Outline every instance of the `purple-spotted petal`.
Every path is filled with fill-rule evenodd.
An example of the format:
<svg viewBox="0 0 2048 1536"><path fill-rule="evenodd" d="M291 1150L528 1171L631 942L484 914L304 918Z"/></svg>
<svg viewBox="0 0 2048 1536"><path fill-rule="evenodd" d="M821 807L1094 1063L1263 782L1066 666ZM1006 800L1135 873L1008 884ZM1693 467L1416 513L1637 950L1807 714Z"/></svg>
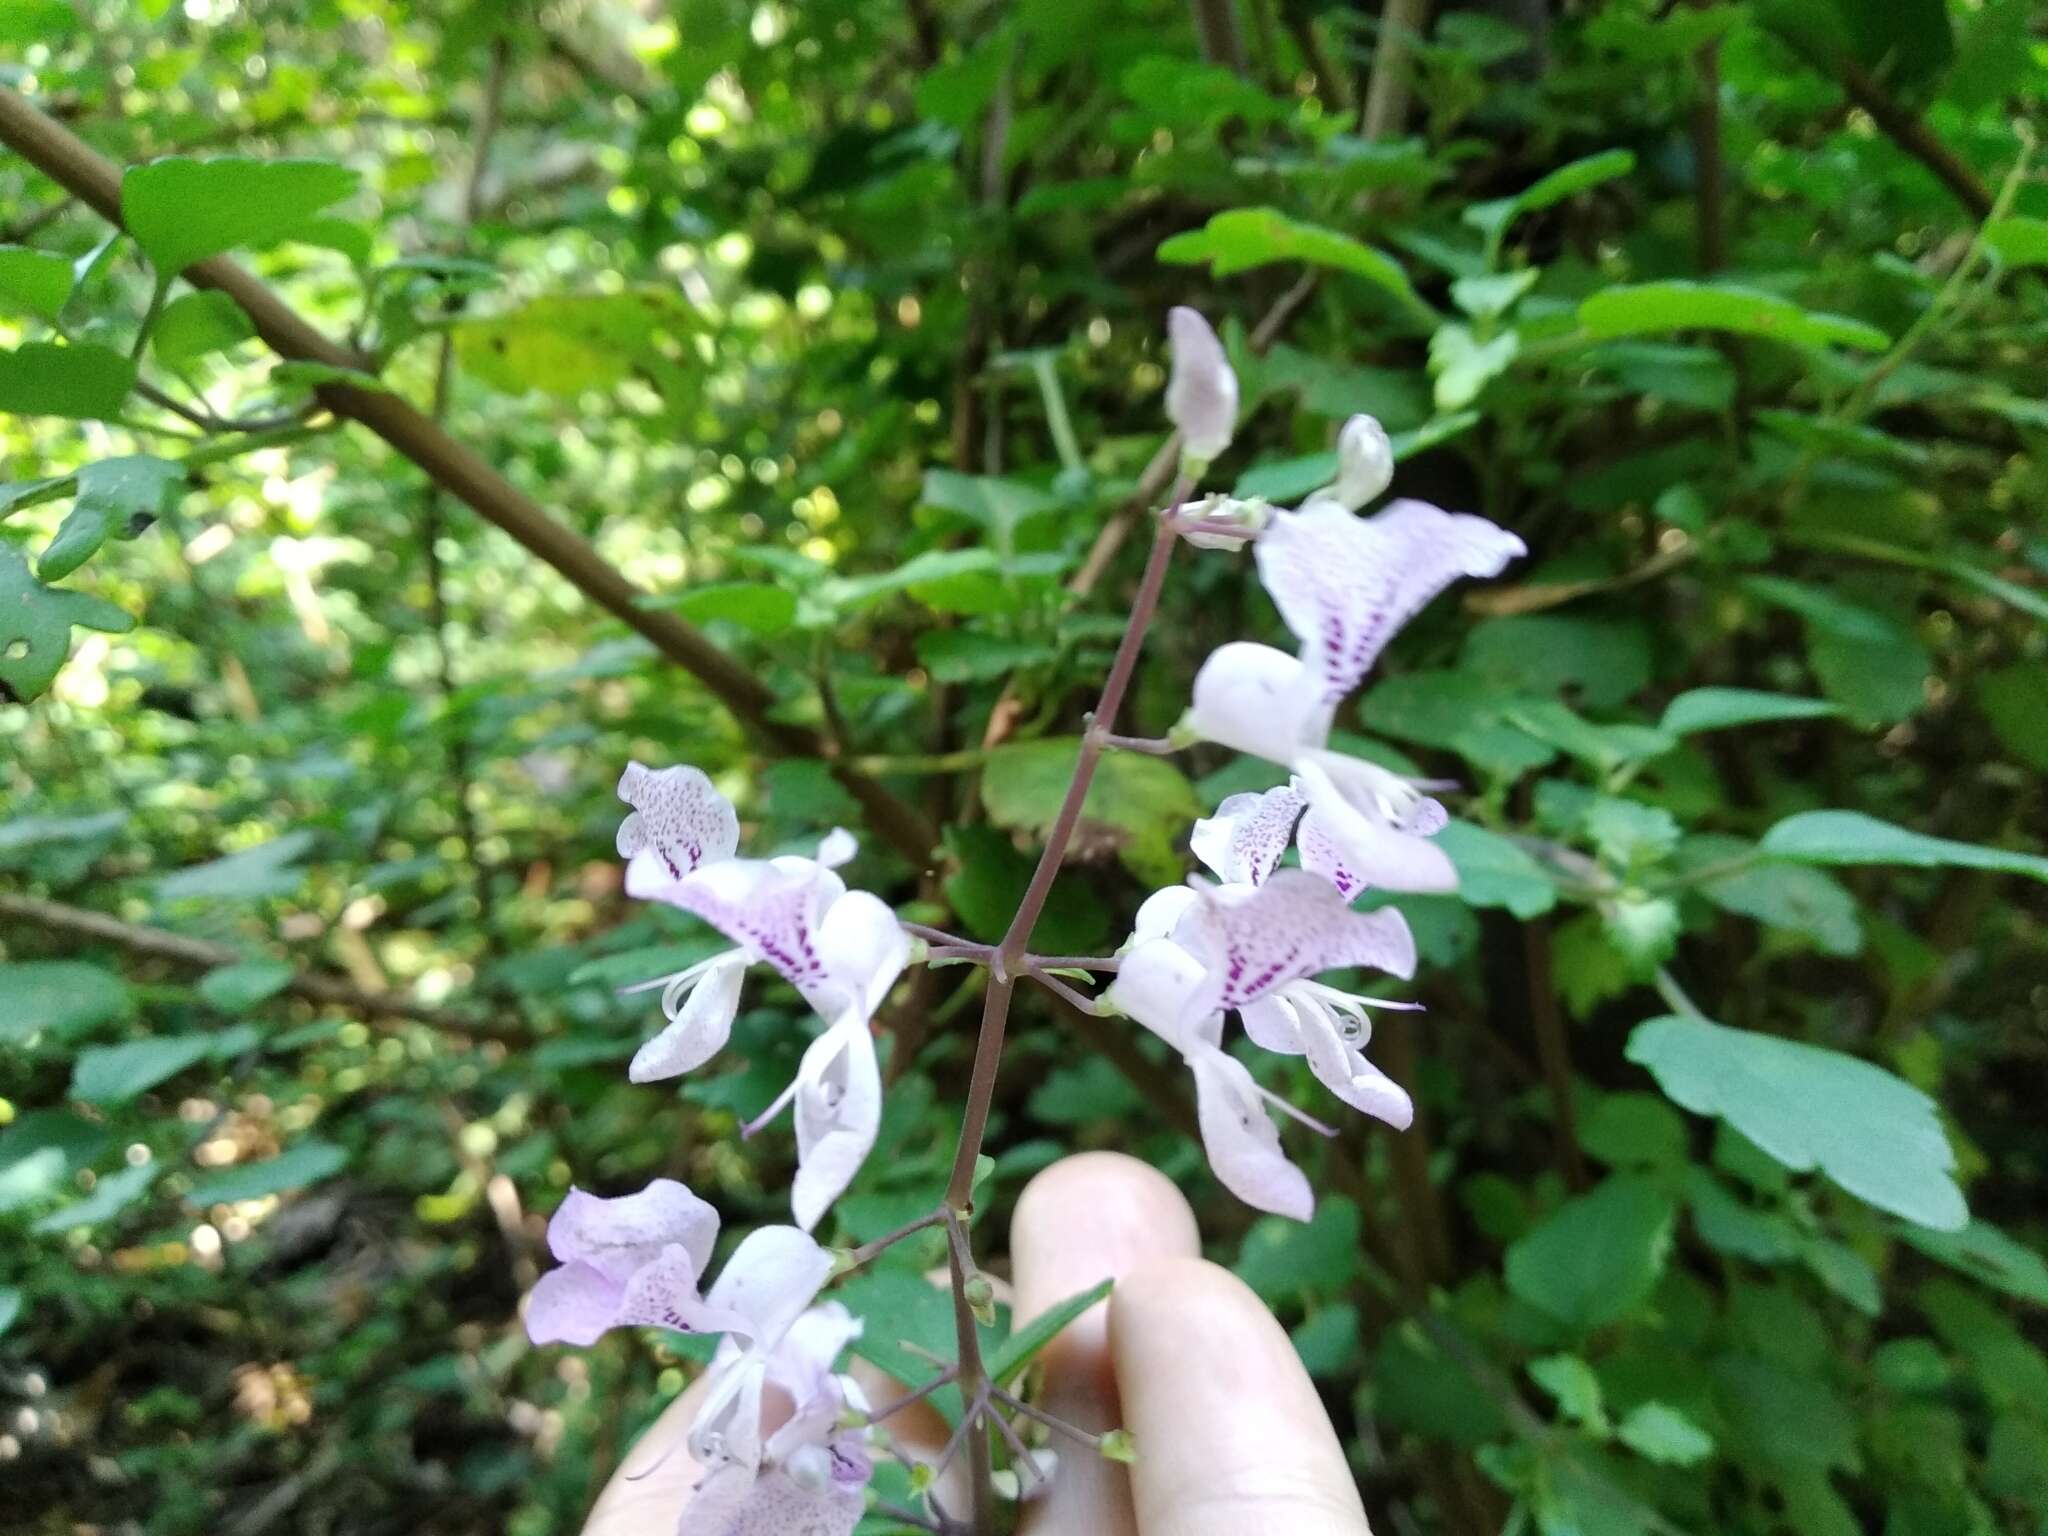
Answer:
<svg viewBox="0 0 2048 1536"><path fill-rule="evenodd" d="M1220 647L1205 660L1194 681L1192 704L1182 725L1199 738L1286 766L1292 764L1300 750L1322 746L1330 732L1334 701L1324 699L1320 676L1291 656L1272 647L1249 642L1232 642Z"/></svg>
<svg viewBox="0 0 2048 1536"><path fill-rule="evenodd" d="M636 1083L658 1081L686 1073L705 1063L726 1044L737 1010L747 963L745 955L711 966L697 979L671 1023L637 1050L629 1065L629 1078Z"/></svg>
<svg viewBox="0 0 2048 1536"><path fill-rule="evenodd" d="M1301 828L1303 865L1329 880L1348 897L1363 888L1416 893L1447 892L1458 888L1457 870L1447 855L1425 836L1401 829L1388 818L1388 805L1375 791L1369 773L1395 783L1394 777L1361 761L1323 752L1298 763L1297 779L1310 805ZM1417 796L1404 810L1403 820L1412 825L1440 824L1441 806Z"/></svg>
<svg viewBox="0 0 2048 1536"><path fill-rule="evenodd" d="M813 1488L791 1471L774 1467L755 1476L738 1465L718 1472L701 1484L684 1511L677 1536L849 1536L863 1518L865 1477L852 1484L841 1483L828 1473L821 1488Z"/></svg>
<svg viewBox="0 0 2048 1536"><path fill-rule="evenodd" d="M720 1222L716 1209L675 1180L656 1179L636 1193L604 1199L573 1188L549 1221L547 1235L551 1253L564 1264L583 1262L621 1286L670 1246L680 1246L690 1257L699 1274L709 1263Z"/></svg>
<svg viewBox="0 0 2048 1536"><path fill-rule="evenodd" d="M1166 414L1180 432L1186 457L1205 462L1218 457L1228 446L1234 432L1239 401L1238 382L1223 347L1210 325L1198 312L1184 306L1171 309L1168 318L1171 370L1165 398Z"/></svg>
<svg viewBox="0 0 2048 1536"><path fill-rule="evenodd" d="M799 1066L795 1109L798 1167L791 1191L792 1212L799 1226L809 1232L855 1177L877 1138L881 1112L881 1082L874 1043L865 1013L851 1012L808 1047Z"/></svg>
<svg viewBox="0 0 2048 1536"><path fill-rule="evenodd" d="M831 1273L832 1257L807 1234L790 1225L760 1227L747 1236L726 1262L707 1298L712 1306L745 1320L731 1331L764 1347L777 1343L810 1304Z"/></svg>
<svg viewBox="0 0 2048 1536"><path fill-rule="evenodd" d="M1371 518L1358 518L1334 500L1313 500L1296 513L1276 517L1262 535L1255 552L1262 580L1289 628L1303 643L1302 659L1320 681L1323 698L1333 704L1357 687L1393 635L1453 579L1496 575L1511 559L1527 552L1521 539L1480 517L1451 513L1415 500L1398 500Z"/></svg>
<svg viewBox="0 0 2048 1536"><path fill-rule="evenodd" d="M656 771L631 761L617 786L620 799L635 808L621 821L616 840L617 852L638 868L639 884L645 889L664 879L675 880L704 865L733 857L738 841L738 821L732 806L699 769L683 765Z"/></svg>
<svg viewBox="0 0 2048 1536"><path fill-rule="evenodd" d="M702 918L748 951L750 956L771 965L823 1014L832 1015L828 965L816 946L816 930L828 908L846 892L838 876L813 859L786 857L769 860L733 859L705 867L669 888L663 899Z"/></svg>
<svg viewBox="0 0 2048 1536"><path fill-rule="evenodd" d="M1261 794L1241 793L1224 799L1215 816L1196 821L1191 838L1191 851L1222 882L1258 885L1274 871L1294 836L1295 825L1306 805L1306 798L1290 784L1278 786Z"/></svg>
<svg viewBox="0 0 2048 1536"><path fill-rule="evenodd" d="M701 1270L691 1255L681 1245L672 1245L651 1261L637 1269L624 1286L615 1320L615 1326L656 1326L693 1334L723 1333L741 1324L738 1315L709 1303L698 1292Z"/></svg>
<svg viewBox="0 0 2048 1536"><path fill-rule="evenodd" d="M1204 966L1203 982L1186 1004L1190 1013L1240 1008L1270 995L1288 983L1332 968L1365 965L1403 977L1412 975L1416 957L1413 937L1398 910L1356 913L1328 881L1306 870L1282 869L1260 887L1221 887L1205 891L1177 929L1178 938Z"/></svg>
<svg viewBox="0 0 2048 1536"><path fill-rule="evenodd" d="M1188 1060L1196 1079L1198 1124L1207 1158L1218 1180L1242 1201L1257 1208L1305 1222L1313 1212L1314 1195L1305 1175L1282 1153L1279 1134L1245 1066L1217 1049L1194 1053Z"/></svg>

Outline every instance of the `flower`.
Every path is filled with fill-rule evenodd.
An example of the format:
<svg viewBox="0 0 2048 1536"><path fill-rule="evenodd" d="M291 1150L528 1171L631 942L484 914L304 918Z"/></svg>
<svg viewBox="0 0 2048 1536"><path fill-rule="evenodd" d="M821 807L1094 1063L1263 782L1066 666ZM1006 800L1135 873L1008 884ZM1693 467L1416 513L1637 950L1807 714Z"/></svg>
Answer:
<svg viewBox="0 0 2048 1536"><path fill-rule="evenodd" d="M1234 433L1239 401L1238 381L1220 342L1206 320L1194 309L1182 306L1168 312L1168 330L1172 359L1165 400L1167 415L1181 434L1184 461L1203 466L1226 450Z"/></svg>
<svg viewBox="0 0 2048 1536"><path fill-rule="evenodd" d="M1244 818L1260 827L1235 854L1251 879L1219 886L1192 883L1158 892L1143 905L1108 1000L1179 1050L1196 1077L1200 1128L1206 1153L1220 1181L1241 1199L1261 1209L1305 1220L1314 1202L1305 1178L1285 1157L1265 1103L1305 1120L1294 1108L1257 1085L1246 1068L1222 1049L1223 1014L1238 1010L1253 1041L1268 1049L1306 1056L1316 1077L1354 1107L1404 1128L1413 1117L1409 1097L1366 1060L1361 1049L1369 1037L1368 1000L1308 980L1326 969L1366 964L1402 977L1412 975L1416 958L1413 937L1398 911L1355 913L1331 881L1306 869L1273 869L1278 857L1248 852L1251 842L1270 845L1279 814L1269 805Z"/></svg>
<svg viewBox="0 0 2048 1536"><path fill-rule="evenodd" d="M833 1269L830 1255L805 1233L784 1225L751 1232L733 1251L707 1295L698 1288L720 1225L716 1211L679 1182L658 1178L638 1193L606 1200L573 1189L548 1224L548 1244L562 1264L539 1280L527 1304L527 1329L535 1343L591 1344L612 1327L646 1325L724 1335L707 1378L707 1393L686 1437L691 1456L708 1472L690 1507L691 1531L726 1536L801 1530L824 1536L845 1536L859 1520L871 1469L858 1434L840 1427L844 1408L866 1408L856 1384L833 1373L832 1364L861 1327L839 1303L811 1304ZM770 1405L789 1416L763 1440L763 1413Z"/></svg>
<svg viewBox="0 0 2048 1536"><path fill-rule="evenodd" d="M857 851L852 835L837 829L821 841L816 857L786 856L764 860L734 857L736 838L709 835L737 822L729 803L693 768L633 781L641 797L620 836L621 851L633 844L626 880L627 893L690 910L734 941L736 947L659 981L668 1026L636 1052L628 1073L640 1083L675 1076L708 1061L729 1039L745 970L752 963L768 963L796 989L829 1026L806 1050L792 1085L746 1129L750 1134L794 1101L799 1163L791 1204L800 1227L810 1230L857 1173L880 1128L881 1081L869 1022L910 957L909 941L888 905L868 892L850 891L835 871Z"/></svg>
<svg viewBox="0 0 2048 1536"><path fill-rule="evenodd" d="M1276 513L1259 536L1255 551L1262 581L1301 647L1298 656L1249 641L1220 646L1200 667L1182 731L1286 766L1313 819L1304 822L1304 836L1349 886L1425 892L1456 889L1456 872L1447 856L1427 841L1448 820L1442 807L1400 776L1327 747L1337 706L1361 683L1394 633L1451 581L1461 576L1492 576L1526 550L1520 538L1475 515L1450 513L1416 500L1398 500L1370 517L1355 516L1356 508L1385 488L1391 476L1391 450L1377 421L1358 415L1340 433L1338 477L1291 512Z"/></svg>

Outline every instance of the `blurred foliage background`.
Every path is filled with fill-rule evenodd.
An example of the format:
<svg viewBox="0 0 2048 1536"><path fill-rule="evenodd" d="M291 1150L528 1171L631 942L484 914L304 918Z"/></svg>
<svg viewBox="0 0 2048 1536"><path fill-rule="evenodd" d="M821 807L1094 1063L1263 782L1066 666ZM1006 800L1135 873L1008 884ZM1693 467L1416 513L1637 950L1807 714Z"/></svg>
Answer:
<svg viewBox="0 0 2048 1536"><path fill-rule="evenodd" d="M1396 487L1513 527L1534 553L1501 584L1443 599L1392 650L1344 738L1354 751L1456 780L1461 896L1403 901L1425 949L1421 1015L1381 1021L1374 1055L1419 1098L1418 1126L1298 1148L1324 1195L1311 1225L1251 1218L1207 1181L1181 1079L1136 1029L1022 1004L994 1129L991 1233L1025 1178L1066 1149L1113 1145L1158 1162L1191 1191L1210 1247L1272 1301L1324 1391L1382 1532L2024 1533L2048 1530L2044 876L2048 589L2048 185L2030 162L2048 80L2048 30L2029 0L1494 0L1059 0L404 4L390 0L3 0L0 80L125 168L176 155L217 161L194 180L129 179L130 237L14 154L0 169L0 1462L8 1531L570 1532L633 1436L696 1368L671 1338L536 1353L515 1317L561 1193L680 1176L745 1225L782 1210L789 1136L733 1134L785 1081L806 1036L794 997L756 985L730 1052L679 1087L625 1081L654 1000L615 990L710 950L704 929L621 897L612 788L628 758L704 765L740 803L752 849L802 844L863 810L796 731L945 830L934 859L868 832L857 876L915 915L1001 932L1123 615L1146 465L1161 441L1162 313L1194 302L1227 332L1247 402L1222 483L1286 499L1327 478L1336 423L1373 412L1406 455ZM696 625L762 690L741 722L687 670L359 426L337 381L410 399L603 555L645 607ZM1145 891L1182 874L1188 821L1265 770L1200 754L1112 761L1039 947L1114 948ZM975 979L918 971L883 1016L892 1084L884 1144L834 1218L854 1242L927 1208L942 1180L971 1043ZM1163 733L1213 644L1280 630L1242 557L1181 562L1125 728ZM279 363L234 304L154 274L228 248L363 370ZM871 1344L922 1336L934 1300L904 1270L864 1280Z"/></svg>

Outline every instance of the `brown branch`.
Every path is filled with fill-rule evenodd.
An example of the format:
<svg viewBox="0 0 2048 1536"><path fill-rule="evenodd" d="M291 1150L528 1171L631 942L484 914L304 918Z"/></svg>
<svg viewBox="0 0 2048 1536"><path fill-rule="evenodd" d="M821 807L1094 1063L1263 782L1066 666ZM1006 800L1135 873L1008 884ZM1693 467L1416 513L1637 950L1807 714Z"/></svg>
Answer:
<svg viewBox="0 0 2048 1536"><path fill-rule="evenodd" d="M126 922L106 914L38 898L0 893L0 916L52 931L103 941L133 952L207 970L245 962L250 956L238 949L158 928ZM515 1043L527 1043L530 1038L524 1031L419 1002L400 992L374 992L333 977L301 970L286 985L284 991L311 1002L339 1006L368 1015L410 1019L455 1033Z"/></svg>
<svg viewBox="0 0 2048 1536"><path fill-rule="evenodd" d="M824 756L824 744L815 731L771 718L777 697L764 683L673 612L641 606L642 592L577 533L555 519L474 451L453 439L428 416L391 392L328 383L317 392L330 411L367 427L441 486L553 568L588 597L652 643L664 657L693 674L768 747L787 756ZM0 87L0 140L113 223L120 224L120 170L15 91ZM195 285L225 293L243 309L264 341L282 357L362 372L372 361L328 338L237 263L219 255L192 266L183 275ZM834 776L862 805L879 834L921 869L937 837L924 813L844 763L832 763Z"/></svg>
<svg viewBox="0 0 2048 1536"><path fill-rule="evenodd" d="M1695 167L1698 259L1702 272L1715 273L1726 267L1728 260L1725 159L1722 151L1720 38L1711 39L1699 46L1694 55L1696 93L1689 121Z"/></svg>
<svg viewBox="0 0 2048 1536"><path fill-rule="evenodd" d="M1404 125L1412 98L1412 49L1429 22L1429 0L1385 0L1378 26L1373 67L1367 82L1360 114L1360 136L1370 143L1396 133Z"/></svg>

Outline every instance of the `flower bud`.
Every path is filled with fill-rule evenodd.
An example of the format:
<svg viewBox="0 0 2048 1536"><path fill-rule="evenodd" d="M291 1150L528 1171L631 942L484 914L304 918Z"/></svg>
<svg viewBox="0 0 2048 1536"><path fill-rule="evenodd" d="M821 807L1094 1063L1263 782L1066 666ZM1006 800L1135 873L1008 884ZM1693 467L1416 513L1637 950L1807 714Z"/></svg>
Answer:
<svg viewBox="0 0 2048 1536"><path fill-rule="evenodd" d="M995 1319L995 1291L992 1283L985 1274L977 1272L965 1278L962 1288L962 1297L978 1322L985 1326L993 1326Z"/></svg>
<svg viewBox="0 0 2048 1536"><path fill-rule="evenodd" d="M1126 1430L1118 1429L1104 1434L1098 1444L1098 1453L1106 1459L1127 1464L1133 1463L1137 1458L1137 1447L1133 1436Z"/></svg>
<svg viewBox="0 0 2048 1536"><path fill-rule="evenodd" d="M1393 473L1393 457L1388 436L1381 424L1371 415L1359 414L1349 418L1341 429L1338 442L1338 470L1336 479L1327 494L1354 512L1376 498L1390 486Z"/></svg>
<svg viewBox="0 0 2048 1536"><path fill-rule="evenodd" d="M1222 494L1215 494L1183 507L1181 516L1185 522L1199 522L1207 526L1200 530L1187 530L1183 535L1189 543L1199 548L1233 550L1240 549L1270 521L1274 508L1261 498L1242 499ZM1243 528L1241 536L1224 530L1228 528Z"/></svg>
<svg viewBox="0 0 2048 1536"><path fill-rule="evenodd" d="M1183 439L1183 460L1191 470L1214 459L1227 448L1233 435L1239 402L1238 382L1219 339L1202 315L1183 305L1170 311L1167 323L1173 363L1166 393L1166 411Z"/></svg>

